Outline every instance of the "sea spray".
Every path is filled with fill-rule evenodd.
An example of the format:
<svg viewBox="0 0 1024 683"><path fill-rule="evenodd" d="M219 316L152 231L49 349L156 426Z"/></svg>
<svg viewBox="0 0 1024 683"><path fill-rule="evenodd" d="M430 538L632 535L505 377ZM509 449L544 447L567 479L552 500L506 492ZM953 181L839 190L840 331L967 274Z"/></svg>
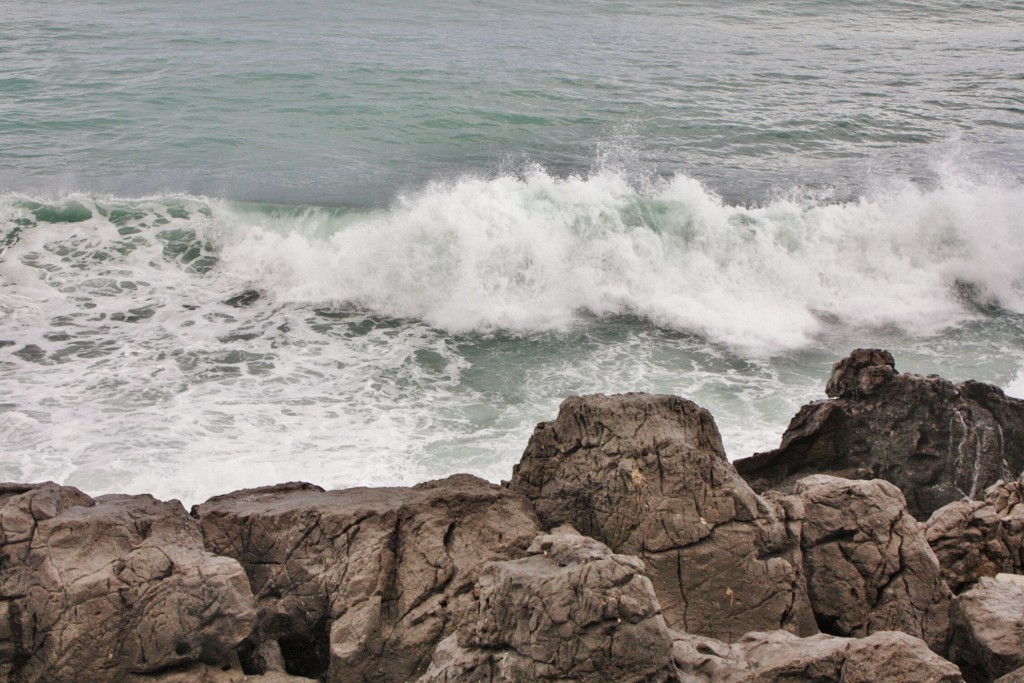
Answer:
<svg viewBox="0 0 1024 683"><path fill-rule="evenodd" d="M731 458L773 447L798 405L821 396L830 365L854 346L885 346L895 353L899 369L1005 383L1018 376L1022 321L1020 216L1024 215L1024 192L1019 184L974 182L952 174L932 189L904 182L847 203L783 198L751 206L729 203L685 175L637 187L612 170L563 178L537 168L525 173L436 182L380 208L260 205L181 195L133 199L78 195L56 198L0 196L0 231L9 237L0 259L0 374L6 394L0 406L1 478L70 482L91 492L146 491L191 502L235 488L303 478L325 486L407 484L461 470L506 479L536 421L552 418L562 397L577 393L641 390L681 394L713 411Z"/></svg>

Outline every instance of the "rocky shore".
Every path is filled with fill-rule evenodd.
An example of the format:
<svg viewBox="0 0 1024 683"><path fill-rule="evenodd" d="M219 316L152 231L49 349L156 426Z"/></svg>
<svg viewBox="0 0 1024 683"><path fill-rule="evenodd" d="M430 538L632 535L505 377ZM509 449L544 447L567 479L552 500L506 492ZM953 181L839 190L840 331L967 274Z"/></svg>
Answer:
<svg viewBox="0 0 1024 683"><path fill-rule="evenodd" d="M743 682L1024 681L1024 401L1008 398L995 386L897 373L891 354L859 349L835 365L824 399L799 410L775 451L729 463L712 415L685 398L640 394L568 398L553 421L538 424L510 480L498 486L465 474L412 487L326 491L310 484L292 483L218 496L190 510L146 496L91 496L56 484L0 484L0 680L28 682L231 683L559 681Z"/></svg>

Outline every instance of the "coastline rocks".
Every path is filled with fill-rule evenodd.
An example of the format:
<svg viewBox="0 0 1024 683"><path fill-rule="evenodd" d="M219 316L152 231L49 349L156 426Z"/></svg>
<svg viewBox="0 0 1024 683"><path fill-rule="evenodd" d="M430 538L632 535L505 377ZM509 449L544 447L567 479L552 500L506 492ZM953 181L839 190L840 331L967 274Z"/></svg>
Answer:
<svg viewBox="0 0 1024 683"><path fill-rule="evenodd" d="M949 630L949 605L952 596L941 576L939 564L918 524L906 510L903 496L895 486L882 480L854 481L816 474L796 482L796 491L803 504L804 516L802 539L804 568L810 601L821 632L834 635L862 637L880 631L900 631L921 638L936 652L944 654Z"/></svg>
<svg viewBox="0 0 1024 683"><path fill-rule="evenodd" d="M639 556L644 562L668 625L691 633L731 640L751 630L787 629L802 635L816 632L801 571L799 524L788 523L787 506L761 498L740 478L726 458L715 422L709 413L692 402L674 396L626 395L572 397L563 402L556 420L538 424L509 485L531 501L546 529L567 524L609 546L613 552Z"/></svg>
<svg viewBox="0 0 1024 683"><path fill-rule="evenodd" d="M734 462L738 471L758 492L770 489L791 490L796 480L809 474L822 473L853 479L885 479L903 490L910 512L920 521L947 503L964 498L978 499L986 487L1001 479L1013 479L1024 470L1024 401L1007 397L998 387L971 381L956 385L939 377L897 373L892 356L887 351L858 349L836 365L826 387L829 399L804 406L792 420L778 449Z"/></svg>
<svg viewBox="0 0 1024 683"><path fill-rule="evenodd" d="M472 599L470 591L484 562L520 558L541 528L525 498L467 474L406 488L361 488L330 492L302 483L248 490L217 497L193 509L200 523L208 548L238 560L246 570L258 602L257 628L244 647L243 665L254 674L283 667L288 673L337 681L408 681L425 671L435 645L455 629L452 620Z"/></svg>
<svg viewBox="0 0 1024 683"><path fill-rule="evenodd" d="M674 658L682 683L791 683L795 681L817 681L833 683L904 683L911 680L917 683L963 683L959 669L930 650L923 641L900 632L879 632L861 639L840 638L824 634L800 638L783 630L764 633L749 633L732 645L681 633L675 633Z"/></svg>
<svg viewBox="0 0 1024 683"><path fill-rule="evenodd" d="M489 563L483 568L474 590L477 599L468 607L455 634L448 637L435 652L433 664L419 683L455 683L465 681L581 681L654 682L676 680L672 657L672 639L641 561L634 557L614 554L604 545L563 526L548 534L537 536L523 559Z"/></svg>
<svg viewBox="0 0 1024 683"><path fill-rule="evenodd" d="M151 673L195 662L229 666L235 659L235 647L250 631L256 618L253 596L241 566L233 560L205 552L197 524L177 501L161 502L149 496L105 496L92 499L76 489L50 484L0 487L0 605L1 673L16 682L124 681L130 674Z"/></svg>
<svg viewBox="0 0 1024 683"><path fill-rule="evenodd" d="M960 595L954 600L951 612L952 632L948 658L958 664L968 680L988 682L1024 667L1024 589L1010 582L983 576L974 588Z"/></svg>
<svg viewBox="0 0 1024 683"><path fill-rule="evenodd" d="M955 593L959 593L975 584L983 576L994 576L999 573L1024 573L1024 504L1024 478L1006 483L1001 481L986 489L984 501L956 501L936 510L926 522L926 537L940 561L944 579Z"/></svg>

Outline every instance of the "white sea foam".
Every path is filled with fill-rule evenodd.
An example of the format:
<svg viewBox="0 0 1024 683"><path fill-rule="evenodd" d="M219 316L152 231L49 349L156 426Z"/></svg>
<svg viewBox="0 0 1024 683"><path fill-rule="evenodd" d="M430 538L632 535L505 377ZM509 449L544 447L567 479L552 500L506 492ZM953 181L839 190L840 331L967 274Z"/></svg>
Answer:
<svg viewBox="0 0 1024 683"><path fill-rule="evenodd" d="M773 447L799 404L818 397L830 364L855 345L885 345L895 352L900 369L1006 383L1017 370L1020 330L1024 190L1012 184L971 183L952 175L932 191L904 184L848 204L783 199L755 208L728 205L691 178L679 177L639 191L615 172L560 179L538 170L527 174L435 184L377 211L248 206L186 196L125 200L76 196L34 204L22 197L0 197L0 245L20 225L19 239L0 255L0 442L0 480L58 480L94 493L147 491L193 503L227 490L300 478L328 487L407 484L461 470L506 479L535 422L553 417L562 398L574 393L640 390L682 394L713 410L732 458ZM239 307L225 302L251 288L260 298ZM85 208L68 218L70 201Z"/></svg>
<svg viewBox="0 0 1024 683"><path fill-rule="evenodd" d="M447 331L566 331L581 314L635 314L670 328L694 332L746 352L770 353L808 345L830 320L858 326L895 326L917 333L931 333L975 315L962 299L964 283L973 286L973 298L1024 314L1024 189L1019 185L977 184L952 176L930 191L906 183L855 202L817 205L782 199L755 209L728 205L693 179L681 176L641 194L615 174L559 179L538 170L524 177L472 178L431 186L384 211L339 220L324 214L327 227L308 215L301 229L250 215L233 216L238 223L223 245L223 262L237 277L290 302L330 301L355 303L390 316L419 319Z"/></svg>

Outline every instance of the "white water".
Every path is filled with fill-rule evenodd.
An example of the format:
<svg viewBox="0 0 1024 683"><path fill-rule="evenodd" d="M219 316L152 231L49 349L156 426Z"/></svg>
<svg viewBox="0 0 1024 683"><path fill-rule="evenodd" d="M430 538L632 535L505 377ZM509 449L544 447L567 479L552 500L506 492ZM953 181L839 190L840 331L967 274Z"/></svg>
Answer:
<svg viewBox="0 0 1024 683"><path fill-rule="evenodd" d="M536 421L553 418L559 401L570 393L639 390L674 392L694 399L714 412L732 458L774 446L799 404L819 398L831 363L856 346L887 346L901 369L997 382L1020 392L1021 315L1024 311L1024 188L1011 182L973 181L950 172L934 190L898 182L848 204L794 197L751 208L729 205L686 176L637 189L614 172L559 179L537 169L525 174L433 184L378 211L249 206L184 196L126 200L77 196L43 203L52 208L78 201L92 216L79 222L51 222L19 196L0 198L0 226L5 234L23 220L19 241L0 255L0 343L0 375L6 396L0 400L0 478L27 481L54 479L94 492L145 491L194 503L231 489L298 478L327 486L407 484L457 471L473 471L493 480L508 477ZM259 300L237 308L224 301L250 288L261 292Z"/></svg>

